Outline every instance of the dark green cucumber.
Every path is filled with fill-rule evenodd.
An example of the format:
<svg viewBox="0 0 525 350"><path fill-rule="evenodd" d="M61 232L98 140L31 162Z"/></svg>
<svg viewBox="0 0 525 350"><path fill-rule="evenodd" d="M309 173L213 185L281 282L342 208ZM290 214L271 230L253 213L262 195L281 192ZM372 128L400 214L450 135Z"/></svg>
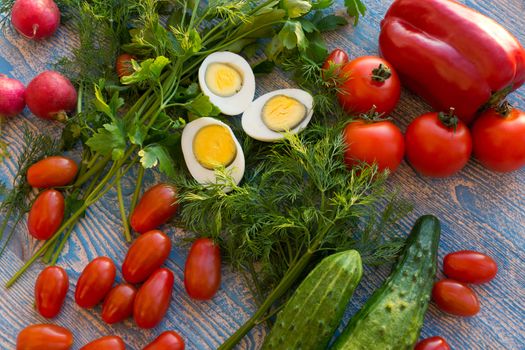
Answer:
<svg viewBox="0 0 525 350"><path fill-rule="evenodd" d="M262 350L310 350L325 349L339 324L349 301L362 276L362 264L360 255L357 251L349 250L326 257L314 268L300 285L286 304L283 310L279 313L275 324L266 338Z"/></svg>
<svg viewBox="0 0 525 350"><path fill-rule="evenodd" d="M436 217L428 215L418 218L407 240L405 248L390 276L385 282L370 298L358 313L354 315L340 337L336 341L332 350L412 350L419 336L428 304L436 272L436 264L440 233L440 223Z"/></svg>

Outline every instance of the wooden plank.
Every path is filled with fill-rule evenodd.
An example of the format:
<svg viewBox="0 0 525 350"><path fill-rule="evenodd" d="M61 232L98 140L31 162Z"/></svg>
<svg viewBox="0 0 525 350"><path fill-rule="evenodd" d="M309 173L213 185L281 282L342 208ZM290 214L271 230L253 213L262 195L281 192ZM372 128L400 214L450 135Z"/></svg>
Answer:
<svg viewBox="0 0 525 350"><path fill-rule="evenodd" d="M448 179L436 180L420 177L405 163L389 182L415 204L415 211L401 223L401 229L406 233L418 215L430 213L442 218L443 228L440 258L449 252L460 249L477 249L493 255L500 265L500 273L494 282L474 288L480 297L482 306L480 314L472 318L464 319L447 316L431 305L422 336L441 335L447 338L453 349L524 349L525 335L523 324L525 299L524 268L525 256L525 170L503 175L490 173L473 159L461 173ZM90 310L80 310L72 300L76 279L85 264L95 256L108 255L118 263L122 261L126 248L121 232L118 212L115 207L116 195L113 190L88 212L88 216L78 226L59 263L66 268L71 277L70 293L62 314L52 322L73 328L77 340L74 349L91 340L106 334L120 334L131 349L139 349L161 331L171 328L179 331L187 341L189 349L213 349L247 319L253 310L254 301L239 276L225 266L221 291L212 302L194 302L187 297L182 282L186 248L182 246L172 252L168 266L174 271L176 278L173 300L168 316L159 327L151 331L140 330L129 321L117 326L107 326L100 319L100 307ZM0 349L12 349L19 330L29 323L45 322L32 308L33 282L41 266L35 266L9 291L3 287L5 280L31 255L36 243L27 238L25 227L21 225L7 253L0 261L0 340ZM68 54L70 48L78 42L75 33L66 27L61 27L57 36L48 41L33 44L10 31L0 36L0 71L28 83L36 73L51 67L54 57ZM344 47L353 57L376 53L379 23L390 3L386 0L367 0L368 12L357 28L348 27L327 35L330 47ZM525 27L520 25L525 9L523 0L499 0L495 1L467 0L466 4L496 19L525 43ZM7 141L13 154L20 154L22 121L29 121L33 128L58 135L57 124L39 121L26 112L25 117L9 120L2 138ZM347 314L347 320L388 274L388 268L368 269ZM414 116L430 110L417 96L405 91L393 117L403 129ZM294 85L285 75L279 73L258 80L257 94ZM239 349L258 349L266 330L259 326L239 345ZM11 181L15 170L15 159L8 159L1 167L0 180ZM523 87L509 98L518 107L525 109L525 92ZM177 245L181 245L186 233L169 228ZM148 184L154 183L155 177L149 176ZM127 184L128 194L132 185L131 181Z"/></svg>

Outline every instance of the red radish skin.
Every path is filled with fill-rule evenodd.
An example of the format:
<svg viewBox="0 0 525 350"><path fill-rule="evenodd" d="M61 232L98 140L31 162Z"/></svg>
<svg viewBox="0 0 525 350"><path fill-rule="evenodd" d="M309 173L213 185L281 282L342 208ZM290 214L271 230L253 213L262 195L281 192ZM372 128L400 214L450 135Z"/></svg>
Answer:
<svg viewBox="0 0 525 350"><path fill-rule="evenodd" d="M68 118L66 113L74 110L77 103L77 93L71 82L65 77L59 73L54 71L45 71L33 79L26 88L26 102L32 113L41 118L46 119L52 119L60 121L64 121Z"/></svg>
<svg viewBox="0 0 525 350"><path fill-rule="evenodd" d="M53 35L60 25L60 13L59 9L53 0L16 0L13 6L11 16L11 20L14 27L20 34L30 39L38 40L47 38Z"/></svg>
<svg viewBox="0 0 525 350"><path fill-rule="evenodd" d="M8 78L8 77L0 73L0 117L12 117L17 115L21 113L25 106L25 88L23 84L19 81L15 79Z"/></svg>

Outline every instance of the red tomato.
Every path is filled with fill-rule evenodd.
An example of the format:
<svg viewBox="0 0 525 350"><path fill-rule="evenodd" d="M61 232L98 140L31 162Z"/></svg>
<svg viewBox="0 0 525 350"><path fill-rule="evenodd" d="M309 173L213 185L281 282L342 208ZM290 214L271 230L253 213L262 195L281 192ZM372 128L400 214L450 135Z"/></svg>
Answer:
<svg viewBox="0 0 525 350"><path fill-rule="evenodd" d="M130 283L139 283L144 281L155 271L161 266L168 257L171 249L171 242L168 236L158 230L153 230L143 234L136 239L130 247L122 266L122 271L124 279Z"/></svg>
<svg viewBox="0 0 525 350"><path fill-rule="evenodd" d="M450 347L444 339L440 337L437 336L425 339L418 342L414 349L415 350L450 350Z"/></svg>
<svg viewBox="0 0 525 350"><path fill-rule="evenodd" d="M185 265L184 282L186 290L189 296L198 300L209 300L215 295L220 286L221 278L221 259L219 246L213 243L213 241L207 238L200 238L195 241L191 248Z"/></svg>
<svg viewBox="0 0 525 350"><path fill-rule="evenodd" d="M137 290L132 285L126 284L121 284L114 287L107 296L104 302L102 312L102 318L107 324L112 324L120 322L131 316L133 312L133 306Z"/></svg>
<svg viewBox="0 0 525 350"><path fill-rule="evenodd" d="M378 169L381 171L388 169L392 172L396 170L403 158L405 150L404 138L402 133L396 125L389 121L370 122L362 120L357 120L348 124L345 128L344 133L344 137L347 148L345 152L345 162L348 167L353 167L361 162L365 162L369 164L377 163Z"/></svg>
<svg viewBox="0 0 525 350"><path fill-rule="evenodd" d="M473 290L463 283L449 279L444 279L434 284L432 292L432 296L437 305L441 310L454 315L461 316L474 316L479 312L480 308L479 300Z"/></svg>
<svg viewBox="0 0 525 350"><path fill-rule="evenodd" d="M443 263L443 267L445 275L450 278L466 283L470 283L479 284L489 282L496 276L498 269L496 262L490 257L484 254L474 251L465 250L452 253L445 256Z"/></svg>
<svg viewBox="0 0 525 350"><path fill-rule="evenodd" d="M185 346L184 340L179 334L174 331L166 331L161 334L152 342L146 346L143 350L184 350Z"/></svg>
<svg viewBox="0 0 525 350"><path fill-rule="evenodd" d="M68 330L62 327L50 324L38 324L29 326L24 329L18 334L16 350L66 350L70 349L73 343L73 334Z"/></svg>
<svg viewBox="0 0 525 350"><path fill-rule="evenodd" d="M462 169L467 163L471 154L472 148L472 141L470 132L466 125L461 121L457 121L456 128L446 125L448 118L452 118L451 114L435 113L428 113L418 117L411 122L406 131L405 138L407 159L414 169L425 176L438 177L445 177L453 175Z"/></svg>
<svg viewBox="0 0 525 350"><path fill-rule="evenodd" d="M79 350L125 350L125 344L121 338L117 336L106 336L95 340L84 346Z"/></svg>
<svg viewBox="0 0 525 350"><path fill-rule="evenodd" d="M472 128L473 146L474 155L481 163L485 167L493 171L502 172L510 172L522 168L525 164L525 112L517 109L511 109L507 115L503 116L492 108L481 115L475 122Z"/></svg>
<svg viewBox="0 0 525 350"><path fill-rule="evenodd" d="M27 175L27 180L30 186L37 188L47 188L61 186L65 186L71 183L76 176L78 171L78 166L74 160L60 156L51 156L35 163L28 168Z"/></svg>
<svg viewBox="0 0 525 350"><path fill-rule="evenodd" d="M349 113L356 115L368 112L374 108L379 113L390 114L395 107L400 97L401 84L398 76L391 65L382 58L371 56L365 56L353 60L344 65L342 69L342 73L348 75L349 79L341 86L341 91L337 94L339 102L344 109Z"/></svg>
<svg viewBox="0 0 525 350"><path fill-rule="evenodd" d="M116 69L117 75L121 78L125 76L129 76L133 74L135 72L134 71L131 60L136 60L136 57L132 55L125 53L118 56L116 62Z"/></svg>
<svg viewBox="0 0 525 350"><path fill-rule="evenodd" d="M153 328L162 320L169 307L174 281L174 275L169 269L161 268L154 272L140 288L136 296L134 305L133 314L136 324L141 328Z"/></svg>
<svg viewBox="0 0 525 350"><path fill-rule="evenodd" d="M162 183L152 187L145 192L131 215L131 225L134 230L140 233L143 233L154 229L167 222L170 218L174 216L178 208L177 199L177 192L175 187Z"/></svg>
<svg viewBox="0 0 525 350"><path fill-rule="evenodd" d="M95 307L107 294L110 290L115 279L116 273L116 269L112 260L107 257L98 257L90 262L84 269L78 280L75 293L75 301L80 307L87 308Z"/></svg>
<svg viewBox="0 0 525 350"><path fill-rule="evenodd" d="M58 191L52 189L48 189L40 193L34 202L30 210L28 218L28 232L35 238L41 240L45 240L49 238L57 231L61 224L64 216L65 204L63 195Z"/></svg>
<svg viewBox="0 0 525 350"><path fill-rule="evenodd" d="M49 266L42 270L37 279L35 285L35 298L36 308L43 317L50 318L57 316L60 311L67 294L69 287L69 282L67 273L63 268L56 266Z"/></svg>
<svg viewBox="0 0 525 350"><path fill-rule="evenodd" d="M339 73L341 66L345 65L350 60L347 54L344 50L337 48L331 52L324 62L322 68L324 71L327 71L331 69L331 67L336 66L334 72L336 76ZM329 76L325 76L325 72L323 73L323 78L326 79L334 78Z"/></svg>

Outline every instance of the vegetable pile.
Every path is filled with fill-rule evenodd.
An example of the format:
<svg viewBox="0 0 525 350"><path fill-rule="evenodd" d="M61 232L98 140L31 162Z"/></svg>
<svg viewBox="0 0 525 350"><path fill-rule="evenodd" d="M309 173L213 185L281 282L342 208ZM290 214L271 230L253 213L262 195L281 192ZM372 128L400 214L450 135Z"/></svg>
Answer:
<svg viewBox="0 0 525 350"><path fill-rule="evenodd" d="M11 11L11 25L23 36L34 41L51 37L59 27L61 11L79 33L80 46L53 71L40 72L26 87L20 82L0 74L0 117L15 117L26 107L37 117L64 125L60 141L25 130L23 148L13 186L0 206L5 217L0 229L1 255L26 213L28 234L43 243L7 283L9 288L37 259L51 266L44 268L35 282L35 306L42 317L53 318L60 313L69 288L68 272L56 265L77 223L85 216L86 210L112 189L116 189L124 241L131 244L121 266L124 283L114 285L118 266L108 257L97 257L84 268L76 283L75 300L78 307L90 309L102 303L101 318L110 325L132 317L138 328L157 328L170 308L175 275L163 266L172 251L171 238L158 228L170 222L196 234L183 270L186 293L194 300L211 300L220 290L222 261L231 265L244 276L258 303L256 312L219 347L231 350L253 327L265 323L271 328L262 349L338 349L433 348L450 349L445 339L436 336L417 343L430 297L442 311L459 316L474 316L481 308L476 294L466 283L487 283L497 275L497 264L490 256L474 251L460 251L446 255L443 268L447 278L434 284L440 229L439 219L429 215L419 218L406 239L397 237L392 227L411 209L384 185L404 159L421 175L435 177L453 176L467 164L472 153L486 168L503 173L525 167L525 113L508 105L504 97L525 82L525 50L507 31L488 18L450 0L395 0L382 22L379 43L383 57L367 56L351 59L342 48L328 53L322 34L347 24L346 18L333 13L332 1L179 0L175 1L132 0L15 0L0 4L0 12ZM390 276L353 317L335 342L331 341L363 272L362 265L380 265L398 260ZM51 324L30 325L19 333L16 349L69 349L74 342L71 331ZM389 117L400 99L401 83L422 96L437 110L414 118L404 134ZM257 76L276 69L285 70L299 87L278 89L255 98ZM144 349L184 349L184 340L174 331L165 331ZM121 337L108 335L85 345L82 349L126 349ZM144 175L155 168L165 179L142 193ZM122 178L137 173L129 207L123 197ZM344 1L348 14L358 20L366 11L360 0ZM73 148L82 148L80 162L64 155ZM16 221L10 233L4 235L9 220Z"/></svg>

